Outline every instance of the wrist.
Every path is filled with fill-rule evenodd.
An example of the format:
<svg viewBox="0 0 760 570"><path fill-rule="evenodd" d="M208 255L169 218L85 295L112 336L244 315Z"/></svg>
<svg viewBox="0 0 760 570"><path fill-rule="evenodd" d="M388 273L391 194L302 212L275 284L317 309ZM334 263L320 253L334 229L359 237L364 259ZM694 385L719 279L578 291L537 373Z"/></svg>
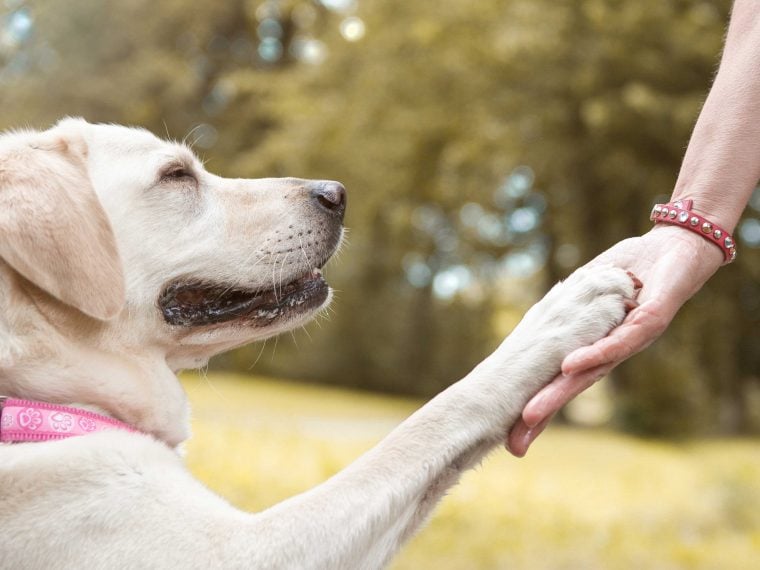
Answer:
<svg viewBox="0 0 760 570"><path fill-rule="evenodd" d="M693 253L693 257L703 259L705 263L719 267L724 262L724 257L721 251L706 240L695 233L690 232L676 226L663 224L656 224L650 229L649 233L660 237L687 249Z"/></svg>
<svg viewBox="0 0 760 570"><path fill-rule="evenodd" d="M710 220L730 233L733 233L743 211L744 204L734 206L721 199L723 196L716 196L715 193L681 190L676 189L670 199L670 203L687 200L692 200L694 205L692 206L691 210L704 217ZM729 190L725 195L732 195Z"/></svg>
<svg viewBox="0 0 760 570"><path fill-rule="evenodd" d="M724 259L723 253L716 247L695 233L690 232L676 226L663 224L656 224L650 229L649 234L658 238L658 241L663 241L673 246L687 256L689 261L694 261L699 260L699 264L710 270L710 275L723 265Z"/></svg>
<svg viewBox="0 0 760 570"><path fill-rule="evenodd" d="M725 264L731 263L736 257L737 251L733 236L722 226L700 214L693 206L693 202L690 198L664 204L656 204L653 208L649 219L656 224L672 225L696 236L719 250L723 256Z"/></svg>

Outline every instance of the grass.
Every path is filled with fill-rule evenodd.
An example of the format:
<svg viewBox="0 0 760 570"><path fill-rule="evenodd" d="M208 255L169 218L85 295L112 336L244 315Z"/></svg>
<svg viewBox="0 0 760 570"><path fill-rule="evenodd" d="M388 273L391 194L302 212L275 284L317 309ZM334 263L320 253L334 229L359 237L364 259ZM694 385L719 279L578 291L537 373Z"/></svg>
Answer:
<svg viewBox="0 0 760 570"><path fill-rule="evenodd" d="M747 570L760 560L760 440L723 439L679 444L640 440L610 432L554 428L545 433L526 458L519 461L502 452L492 455L479 470L469 472L441 505L431 523L402 552L391 568L398 570L432 568L439 570L482 569L644 569L649 570L694 569ZM244 510L259 510L320 483L376 443L421 402L263 379L214 374L207 377L187 376L184 382L194 409L193 436L187 447L189 468L211 488Z"/></svg>

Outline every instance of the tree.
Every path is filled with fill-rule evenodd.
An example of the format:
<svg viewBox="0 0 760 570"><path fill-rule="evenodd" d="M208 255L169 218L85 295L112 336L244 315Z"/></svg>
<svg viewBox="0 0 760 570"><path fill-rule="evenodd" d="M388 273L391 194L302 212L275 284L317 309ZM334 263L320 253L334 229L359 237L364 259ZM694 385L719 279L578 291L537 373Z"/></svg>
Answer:
<svg viewBox="0 0 760 570"><path fill-rule="evenodd" d="M281 127L250 160L264 169L301 170L327 176L336 172L361 191L358 213L354 202L354 220L372 220L372 229L354 237L366 261L350 285L371 291L384 311L394 297L389 280L378 286L380 275L391 275L411 242L407 233L415 206L432 202L452 212L468 201L487 203L502 178L517 163L531 164L548 198L547 228L551 246L546 272L549 284L618 240L647 230L650 204L670 193L684 148L718 60L729 3L683 2L628 3L600 0L580 2L500 2L472 4L454 1L431 3L388 2L362 5L360 13L369 30L359 53L340 47L338 36L327 38L332 55L318 70L290 75L294 87L279 104ZM644 433L694 433L715 425L724 431L749 428L751 412L747 396L757 381L757 278L757 253L746 247L741 260L714 280L703 294L687 306L667 335L647 352L623 366L615 375L621 424ZM351 317L345 337L374 339L360 353L388 343L389 338L362 297L347 297L341 302L373 316L368 324ZM719 335L704 335L723 320ZM415 297L411 307L428 306ZM301 140L296 153L288 141ZM380 361L394 361L385 351ZM371 368L387 372L378 361ZM721 307L719 314L705 307ZM409 367L411 378L420 373Z"/></svg>
<svg viewBox="0 0 760 570"><path fill-rule="evenodd" d="M474 4L463 0L362 2L347 0L241 0L192 6L176 0L156 4L140 0L97 4L76 0L64 4L17 1L8 14L26 10L35 27L0 49L0 126L47 125L63 114L82 114L89 119L140 124L180 138L189 132L215 172L235 176L294 176L339 179L349 187L349 245L340 262L328 266L328 277L339 291L331 318L311 340L280 342L273 357L252 347L219 360L216 365L247 369L254 360L258 371L356 386L429 395L462 375L496 344L538 292L617 240L647 230L650 204L670 193L687 140L718 60L730 1L490 0ZM759 393L760 294L757 240L747 230L737 263L720 273L681 313L662 340L615 372L619 423L644 433L695 433L717 425L722 431L760 429L749 402Z"/></svg>

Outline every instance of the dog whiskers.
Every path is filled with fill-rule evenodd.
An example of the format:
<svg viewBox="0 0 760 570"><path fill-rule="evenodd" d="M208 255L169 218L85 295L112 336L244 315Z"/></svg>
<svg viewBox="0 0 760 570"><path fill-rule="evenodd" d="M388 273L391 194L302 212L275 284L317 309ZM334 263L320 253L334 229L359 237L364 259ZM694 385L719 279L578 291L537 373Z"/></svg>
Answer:
<svg viewBox="0 0 760 570"><path fill-rule="evenodd" d="M309 341L313 343L313 340L308 330L305 325L302 325L301 328L309 339Z"/></svg>
<svg viewBox="0 0 760 570"><path fill-rule="evenodd" d="M299 234L298 238L299 237L300 248L306 260L307 264L307 270L309 270L315 267L311 262L309 258L303 245L303 242L301 237Z"/></svg>
<svg viewBox="0 0 760 570"><path fill-rule="evenodd" d="M282 276L288 256L290 255L290 253L286 253L283 259L280 270L279 279L280 293L282 296L283 284L283 280Z"/></svg>
<svg viewBox="0 0 760 570"><path fill-rule="evenodd" d="M188 140L196 131L202 127L202 123L199 123L188 132L182 140L181 143L182 145L187 146L191 148L196 144L198 139L196 138L193 142L188 144ZM168 128L167 130L167 136L168 134Z"/></svg>
<svg viewBox="0 0 760 570"><path fill-rule="evenodd" d="M230 404L230 399L226 397L223 393L221 393L211 381L208 377L208 373L209 367L208 362L204 367L199 370L200 375L209 387L215 394L221 400L226 404Z"/></svg>
<svg viewBox="0 0 760 570"><path fill-rule="evenodd" d="M276 351L278 344L279 336L275 336L275 343L272 351L271 362L273 362L275 357Z"/></svg>
<svg viewBox="0 0 760 570"><path fill-rule="evenodd" d="M272 282L273 290L276 302L279 303L276 278L276 270L277 262L279 255L276 253L274 262L272 265Z"/></svg>
<svg viewBox="0 0 760 570"><path fill-rule="evenodd" d="M255 360L248 369L248 371L252 370L258 362L260 359L265 349L268 339L264 339L260 350Z"/></svg>

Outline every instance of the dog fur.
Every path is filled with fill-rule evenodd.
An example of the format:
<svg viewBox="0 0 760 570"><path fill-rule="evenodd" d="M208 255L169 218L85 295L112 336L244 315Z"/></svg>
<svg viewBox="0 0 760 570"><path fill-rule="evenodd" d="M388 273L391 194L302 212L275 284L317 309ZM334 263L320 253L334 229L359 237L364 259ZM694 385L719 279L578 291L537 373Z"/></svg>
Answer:
<svg viewBox="0 0 760 570"><path fill-rule="evenodd" d="M188 402L175 374L181 369L203 366L210 356L300 326L330 301L329 293L306 310L294 304L255 320L250 317L202 325L169 324L157 301L173 280L199 281L246 291L273 289L278 303L284 303L283 286L325 264L342 238L342 215L321 206L314 196L321 183L294 179L230 180L211 175L185 145L160 140L145 130L66 119L47 131L14 131L0 136L0 394L97 410L134 426L143 433L109 432L42 443L0 445L0 567L11 569L85 568L198 569L214 568L381 569L427 518L448 487L504 438L530 396L554 376L567 353L599 339L625 317L625 300L634 296L634 283L624 271L609 267L581 270L554 288L528 312L513 333L473 371L422 407L373 449L324 484L258 514L241 513L189 475L177 447L189 436Z"/></svg>

